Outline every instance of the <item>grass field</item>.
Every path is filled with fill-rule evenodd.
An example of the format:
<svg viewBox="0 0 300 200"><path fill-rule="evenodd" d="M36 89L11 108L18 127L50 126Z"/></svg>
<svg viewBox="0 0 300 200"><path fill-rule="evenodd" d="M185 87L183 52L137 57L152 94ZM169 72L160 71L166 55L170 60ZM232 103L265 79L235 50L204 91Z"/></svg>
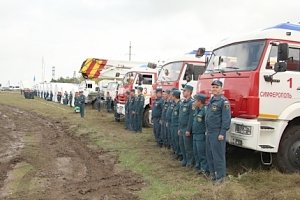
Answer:
<svg viewBox="0 0 300 200"><path fill-rule="evenodd" d="M111 156L117 156L119 159L119 165L120 169L128 169L140 175L146 183L144 189L138 193L141 199L246 199L274 199L300 199L300 174L283 174L279 172L274 168L266 169L259 164L259 154L249 151L235 149L227 155L228 161L228 180L222 185L216 186L202 177L195 174L192 170L180 167L180 162L172 160L169 150L157 148L155 144L151 129L144 129L142 134L134 134L124 130L124 124L113 121L113 115L105 112L98 112L88 107L85 119L82 119L69 107L52 102L47 102L40 99L24 99L24 97L16 93L6 93L0 92L0 104L7 104L18 107L22 109L38 113L64 123L75 136L88 138L91 148L101 148L111 152Z"/></svg>

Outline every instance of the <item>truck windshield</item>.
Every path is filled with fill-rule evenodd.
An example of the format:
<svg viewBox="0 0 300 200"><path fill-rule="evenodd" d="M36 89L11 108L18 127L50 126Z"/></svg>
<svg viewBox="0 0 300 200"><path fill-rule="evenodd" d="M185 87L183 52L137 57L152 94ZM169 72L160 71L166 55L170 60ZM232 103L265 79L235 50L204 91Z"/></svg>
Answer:
<svg viewBox="0 0 300 200"><path fill-rule="evenodd" d="M206 73L220 72L235 71L248 71L256 69L262 54L263 49L265 45L265 40L257 40L255 41L251 41L234 44L217 49L213 52L207 68Z"/></svg>
<svg viewBox="0 0 300 200"><path fill-rule="evenodd" d="M174 81L178 80L181 70L183 66L183 62L171 62L173 63L169 63L163 66L160 72L158 77L158 81L162 82L165 81Z"/></svg>

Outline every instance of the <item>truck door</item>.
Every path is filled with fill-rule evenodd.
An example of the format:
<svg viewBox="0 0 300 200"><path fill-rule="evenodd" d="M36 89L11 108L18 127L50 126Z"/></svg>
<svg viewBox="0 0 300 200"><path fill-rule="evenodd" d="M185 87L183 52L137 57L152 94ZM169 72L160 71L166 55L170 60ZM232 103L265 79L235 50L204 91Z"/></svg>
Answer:
<svg viewBox="0 0 300 200"><path fill-rule="evenodd" d="M300 102L300 46L295 46L294 44L290 44L289 51L289 59L287 63L287 71L278 73L273 76L273 81L269 81L265 78L266 74L270 75L274 73L274 66L277 61L277 54L278 46L271 46L271 48L265 69L265 73L262 73L260 79L260 94L259 92L260 100L260 116L266 116L277 117L289 106L297 102Z"/></svg>

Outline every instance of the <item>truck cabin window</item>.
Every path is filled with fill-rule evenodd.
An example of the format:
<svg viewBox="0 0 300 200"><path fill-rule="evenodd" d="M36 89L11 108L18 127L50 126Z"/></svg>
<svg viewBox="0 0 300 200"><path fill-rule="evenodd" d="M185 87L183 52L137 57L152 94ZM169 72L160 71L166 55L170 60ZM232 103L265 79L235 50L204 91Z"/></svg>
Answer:
<svg viewBox="0 0 300 200"><path fill-rule="evenodd" d="M142 85L152 85L152 75L150 74L151 75L145 74L143 74L137 78L136 84L140 84L139 83Z"/></svg>
<svg viewBox="0 0 300 200"><path fill-rule="evenodd" d="M158 77L158 81L164 82L165 81L177 81L179 77L181 70L182 70L183 62L172 62L174 63L169 63L163 66L160 72Z"/></svg>
<svg viewBox="0 0 300 200"><path fill-rule="evenodd" d="M289 47L289 59L287 62L287 71L300 71L300 48ZM266 69L270 69L273 70L274 68L274 66L277 61L277 55L278 47L276 46L272 46L271 49L268 59L266 67Z"/></svg>
<svg viewBox="0 0 300 200"><path fill-rule="evenodd" d="M193 80L195 80L193 81L198 80L199 75L202 75L205 71L205 65L196 65L194 64L192 68L192 70L187 67L186 68L185 74L183 80L187 80L188 82Z"/></svg>
<svg viewBox="0 0 300 200"><path fill-rule="evenodd" d="M222 47L214 51L210 60L207 68L206 73L222 72L239 71L248 71L256 69L262 54L265 44L265 40L260 40L258 41L248 41L230 45Z"/></svg>
<svg viewBox="0 0 300 200"><path fill-rule="evenodd" d="M86 84L86 88L92 88L92 84Z"/></svg>
<svg viewBox="0 0 300 200"><path fill-rule="evenodd" d="M131 73L127 73L124 78L122 84L124 85L133 84L134 82L134 81L136 74L135 72L129 72Z"/></svg>

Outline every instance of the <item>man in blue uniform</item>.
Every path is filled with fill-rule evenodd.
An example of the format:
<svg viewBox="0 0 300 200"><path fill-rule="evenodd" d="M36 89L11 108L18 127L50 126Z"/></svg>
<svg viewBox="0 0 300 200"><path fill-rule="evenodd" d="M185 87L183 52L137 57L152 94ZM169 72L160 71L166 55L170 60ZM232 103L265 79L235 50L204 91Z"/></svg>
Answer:
<svg viewBox="0 0 300 200"><path fill-rule="evenodd" d="M135 96L135 89L132 89L130 92L130 98L128 110L129 112L129 126L130 124L129 128L130 126L129 130L134 131L135 129L133 121L134 121L134 112Z"/></svg>
<svg viewBox="0 0 300 200"><path fill-rule="evenodd" d="M64 105L68 105L68 94L66 90L64 94L63 103Z"/></svg>
<svg viewBox="0 0 300 200"><path fill-rule="evenodd" d="M110 95L109 91L107 91L106 98L106 102L107 112L112 112L112 97Z"/></svg>
<svg viewBox="0 0 300 200"><path fill-rule="evenodd" d="M133 121L135 129L133 130L136 132L142 133L142 125L144 109L145 99L143 93L142 95L143 87L139 87L137 88L138 92L138 95L135 100L134 109L134 121Z"/></svg>
<svg viewBox="0 0 300 200"><path fill-rule="evenodd" d="M212 180L216 183L222 183L226 175L226 159L225 155L226 141L226 131L230 128L231 118L230 104L226 97L223 96L222 86L223 86L222 82L218 80L214 80L211 85L211 89L212 97L207 105L206 118L205 117L207 131L206 142L207 162L208 160L209 169Z"/></svg>
<svg viewBox="0 0 300 200"><path fill-rule="evenodd" d="M161 119L161 132L163 139L163 143L166 148L169 147L169 143L167 135L167 125L166 127L167 123L167 116L166 116L169 105L169 100L170 90L165 90L163 93L163 107Z"/></svg>
<svg viewBox="0 0 300 200"><path fill-rule="evenodd" d="M170 93L168 99L169 104L168 108L166 112L166 133L168 144L168 148L169 148L173 147L172 148L174 151L173 145L174 147L174 143L171 127L171 119L174 106L174 101L172 96L173 94L174 88L173 88Z"/></svg>
<svg viewBox="0 0 300 200"><path fill-rule="evenodd" d="M182 162L182 166L191 167L189 168L193 167L193 140L191 130L192 130L193 114L193 110L192 106L193 102L191 97L193 89L193 87L189 85L186 85L183 92L183 95L185 99L182 102L180 106L179 119L179 131L178 129L179 141L180 149L182 153L183 158Z"/></svg>
<svg viewBox="0 0 300 200"><path fill-rule="evenodd" d="M163 144L163 143L161 135L161 118L163 106L162 91L162 90L163 89L159 88L157 89L156 90L156 98L154 104L153 103L152 113L153 131L156 142L161 148Z"/></svg>
<svg viewBox="0 0 300 200"><path fill-rule="evenodd" d="M70 107L72 107L73 101L73 94L70 90L69 97L69 103Z"/></svg>
<svg viewBox="0 0 300 200"><path fill-rule="evenodd" d="M178 159L182 156L181 153L179 145L179 137L178 133L179 119L179 113L181 100L180 102L180 96L181 92L178 90L173 90L172 94L173 104L173 109L171 117L171 129L173 140L173 144L174 158L177 159Z"/></svg>
<svg viewBox="0 0 300 200"><path fill-rule="evenodd" d="M131 99L130 95L130 91L126 91L125 96L126 94L126 100L127 98L125 105L125 129L128 130L130 129L130 123L129 116L130 118L129 109L130 97Z"/></svg>
<svg viewBox="0 0 300 200"><path fill-rule="evenodd" d="M96 104L96 108L98 111L99 113L101 110L101 94L99 90L96 97L95 106Z"/></svg>
<svg viewBox="0 0 300 200"><path fill-rule="evenodd" d="M50 99L48 100L53 101L53 95L54 97L52 90L50 93Z"/></svg>
<svg viewBox="0 0 300 200"><path fill-rule="evenodd" d="M80 90L80 96L78 98L78 104L80 108L80 114L82 118L84 118L85 112L85 97L82 90L81 92Z"/></svg>
<svg viewBox="0 0 300 200"><path fill-rule="evenodd" d="M203 94L196 94L194 97L194 106L195 108L193 118L192 134L193 136L193 147L195 162L195 168L198 173L207 176L209 172L207 163L206 154L206 138L205 134L206 130L205 121L206 110L205 103L206 96Z"/></svg>

